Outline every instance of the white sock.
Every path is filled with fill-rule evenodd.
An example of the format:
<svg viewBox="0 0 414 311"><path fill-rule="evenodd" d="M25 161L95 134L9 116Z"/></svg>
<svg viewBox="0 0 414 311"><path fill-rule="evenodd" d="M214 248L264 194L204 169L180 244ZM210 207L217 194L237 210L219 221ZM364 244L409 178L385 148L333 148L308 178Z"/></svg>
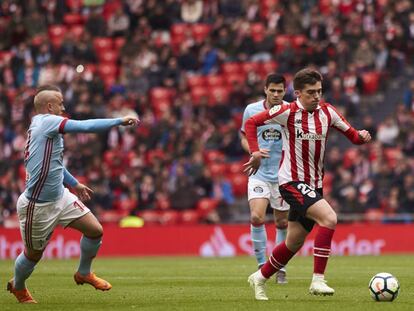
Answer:
<svg viewBox="0 0 414 311"><path fill-rule="evenodd" d="M324 280L324 274L318 274L314 273L313 276L312 281L317 281Z"/></svg>
<svg viewBox="0 0 414 311"><path fill-rule="evenodd" d="M261 272L260 268L256 273L257 274L257 278L261 281L267 281L268 279L266 277L265 278Z"/></svg>

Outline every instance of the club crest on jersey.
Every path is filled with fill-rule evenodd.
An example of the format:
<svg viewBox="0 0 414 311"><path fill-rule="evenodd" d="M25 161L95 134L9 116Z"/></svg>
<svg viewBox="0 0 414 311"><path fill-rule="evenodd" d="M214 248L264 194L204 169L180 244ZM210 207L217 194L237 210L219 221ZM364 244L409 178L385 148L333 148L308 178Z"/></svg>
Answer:
<svg viewBox="0 0 414 311"><path fill-rule="evenodd" d="M266 141L277 141L281 139L282 137L282 136L281 132L273 128L269 128L262 132L262 139L264 139Z"/></svg>
<svg viewBox="0 0 414 311"><path fill-rule="evenodd" d="M263 193L263 191L264 191L262 187L258 186L256 186L253 190L254 192L259 193Z"/></svg>
<svg viewBox="0 0 414 311"><path fill-rule="evenodd" d="M317 140L321 140L325 139L325 135L323 134L309 133L305 133L302 131L297 129L296 132L296 139L301 140L312 140L316 141Z"/></svg>
<svg viewBox="0 0 414 311"><path fill-rule="evenodd" d="M281 105L277 105L273 107L269 110L269 115L271 115L275 114L281 109Z"/></svg>

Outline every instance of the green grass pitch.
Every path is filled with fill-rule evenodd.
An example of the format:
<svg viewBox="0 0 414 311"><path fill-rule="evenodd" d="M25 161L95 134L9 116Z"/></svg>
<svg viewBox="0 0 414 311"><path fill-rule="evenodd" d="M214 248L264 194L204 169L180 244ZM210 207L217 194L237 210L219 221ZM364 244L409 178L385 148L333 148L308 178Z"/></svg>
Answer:
<svg viewBox="0 0 414 311"><path fill-rule="evenodd" d="M326 275L329 283L337 292L331 297L320 297L312 296L307 293L311 275L313 261L312 257L299 257L292 260L288 267L289 285L276 285L273 279L268 282L267 291L270 301L254 301L253 292L247 284L247 276L255 270L255 259L251 257L212 259L189 257L98 258L94 264L94 270L113 284L113 289L108 292L99 292L88 285L78 286L73 281L73 273L77 265L77 260L45 260L40 263L28 282L28 286L39 305L19 305L13 296L5 290L6 284L12 274L13 262L9 260L0 261L0 278L2 289L0 293L0 310L71 310L169 310L260 310L287 311L296 310L307 311L316 310L320 311L355 310L373 311L378 310L414 310L414 256L401 256L357 257L331 257ZM371 277L377 272L388 272L393 274L400 280L401 292L396 301L379 303L370 298L367 285Z"/></svg>

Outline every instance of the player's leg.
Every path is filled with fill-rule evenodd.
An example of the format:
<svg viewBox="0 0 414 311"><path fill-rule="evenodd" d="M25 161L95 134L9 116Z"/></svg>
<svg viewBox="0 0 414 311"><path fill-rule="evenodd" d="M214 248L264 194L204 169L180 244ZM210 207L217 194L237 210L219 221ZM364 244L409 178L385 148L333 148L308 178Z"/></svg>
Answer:
<svg viewBox="0 0 414 311"><path fill-rule="evenodd" d="M250 211L250 223L251 239L254 252L257 262L259 267L265 263L267 259L266 255L267 241L267 236L265 224L266 208L267 210L268 200L266 199L253 199L249 201Z"/></svg>
<svg viewBox="0 0 414 311"><path fill-rule="evenodd" d="M269 203L270 191L267 184L264 182L251 178L250 177L248 187L248 196L250 211L250 223L251 239L254 252L259 268L266 262L267 258L266 254L267 242L267 235L265 225L266 210Z"/></svg>
<svg viewBox="0 0 414 311"><path fill-rule="evenodd" d="M17 212L19 217L20 229L25 247L25 251L20 254L15 261L14 277L7 283L7 289L14 294L18 301L22 303L37 303L32 297L26 286L26 281L31 275L42 256L44 250L48 243L54 229L57 224L58 212L55 207L55 203L37 203L30 201L22 194L17 201Z"/></svg>
<svg viewBox="0 0 414 311"><path fill-rule="evenodd" d="M318 230L315 237L314 248L314 272L312 282L310 288L310 293L318 295L332 295L335 291L327 285L324 277L325 271L330 254L332 238L335 231L337 220L336 214L327 201L322 199L308 208L306 215L307 217L312 219L319 224Z"/></svg>
<svg viewBox="0 0 414 311"><path fill-rule="evenodd" d="M288 217L289 205L285 202L283 200L278 189L278 184L272 184L271 192L272 194L270 200L270 204L273 210L273 214L276 230L276 237L275 244L276 246L286 240L287 229L288 223ZM276 274L276 278L275 279L278 284L287 284L286 269L284 266L283 268L279 270Z"/></svg>
<svg viewBox="0 0 414 311"><path fill-rule="evenodd" d="M268 300L265 291L265 283L271 276L284 267L300 248L309 232L299 222L293 221L289 221L288 228L287 239L274 248L268 261L256 272L249 276L248 281L255 292L255 298L258 300Z"/></svg>
<svg viewBox="0 0 414 311"><path fill-rule="evenodd" d="M75 282L81 285L85 283L91 284L93 286L97 289L104 290L108 290L112 288L111 284L103 279L98 277L93 273L91 271L92 260L95 258L102 243L103 228L99 222L93 214L89 212L71 223L67 226L82 232L82 237L80 242L81 254L78 269L74 276Z"/></svg>

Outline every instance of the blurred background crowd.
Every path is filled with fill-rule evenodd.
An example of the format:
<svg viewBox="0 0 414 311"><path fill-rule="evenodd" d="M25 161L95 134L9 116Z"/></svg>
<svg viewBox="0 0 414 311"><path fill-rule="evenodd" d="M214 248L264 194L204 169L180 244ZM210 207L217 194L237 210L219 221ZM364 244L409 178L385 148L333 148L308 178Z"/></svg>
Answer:
<svg viewBox="0 0 414 311"><path fill-rule="evenodd" d="M65 164L71 173L96 191L88 205L103 222L117 221L126 215L139 215L149 224L247 222L249 214L246 195L247 179L241 169L247 158L240 145L239 132L243 111L246 105L263 97L263 84L267 73L280 72L289 80L286 101L294 100L291 80L294 73L305 66L315 66L324 76L324 99L339 108L355 127L369 129L374 137L373 143L356 148L337 135L331 135L326 157L326 171L324 191L343 221L412 221L414 210L414 76L413 72L414 38L414 4L409 0L165 0L1 0L0 12L0 224L11 225L16 222L15 203L24 186L25 176L22 157L28 125L33 114L33 94L37 86L50 83L59 85L63 91L67 115L75 119L114 117L137 112L143 122L138 129L115 129L103 134L65 135Z"/></svg>

